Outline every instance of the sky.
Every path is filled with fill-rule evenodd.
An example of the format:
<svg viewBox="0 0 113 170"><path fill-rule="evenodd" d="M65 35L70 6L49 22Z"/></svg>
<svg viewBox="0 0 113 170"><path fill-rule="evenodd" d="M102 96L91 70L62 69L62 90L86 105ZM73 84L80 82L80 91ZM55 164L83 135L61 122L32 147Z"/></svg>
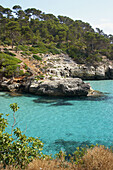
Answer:
<svg viewBox="0 0 113 170"><path fill-rule="evenodd" d="M60 15L67 16L75 20L81 20L84 22L88 22L94 29L96 28L100 28L104 33L109 34L113 34L113 0L0 0L0 5L1 5L6 8L6 7L11 8L15 5L20 5L22 8L24 10L28 8L35 8L40 10L46 13L51 13L55 15L56 16Z"/></svg>

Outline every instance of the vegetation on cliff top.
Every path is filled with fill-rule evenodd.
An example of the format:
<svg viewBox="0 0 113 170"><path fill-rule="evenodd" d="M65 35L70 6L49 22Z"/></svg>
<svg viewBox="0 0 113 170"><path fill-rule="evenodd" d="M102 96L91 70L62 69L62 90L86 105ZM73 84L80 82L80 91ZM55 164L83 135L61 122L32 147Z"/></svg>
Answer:
<svg viewBox="0 0 113 170"><path fill-rule="evenodd" d="M50 52L54 54L62 52L69 54L76 62L81 63L91 62L95 62L101 61L101 56L104 55L108 57L109 59L113 59L113 36L105 34L103 31L98 28L94 30L89 23L86 23L80 20L75 20L75 21L68 17L64 16L59 16L57 17L52 14L46 14L38 9L33 8L29 8L23 11L20 5L15 5L12 9L8 8L4 8L3 6L0 6L0 45L9 45L16 46L16 52L20 46L27 45L33 46L28 49L34 54L39 53L45 53Z"/></svg>

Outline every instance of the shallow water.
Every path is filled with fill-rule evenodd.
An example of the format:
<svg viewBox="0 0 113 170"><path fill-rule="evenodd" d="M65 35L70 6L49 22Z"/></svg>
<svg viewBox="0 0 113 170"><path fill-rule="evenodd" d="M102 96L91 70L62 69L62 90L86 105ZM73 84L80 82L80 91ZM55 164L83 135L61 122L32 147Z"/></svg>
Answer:
<svg viewBox="0 0 113 170"><path fill-rule="evenodd" d="M91 98L92 97L86 98L56 98L42 97L30 95L19 96L17 97L12 97L6 93L0 92L0 112L5 113L9 113L10 115L8 120L11 125L13 121L11 111L8 106L12 103L17 102L20 108L16 114L16 119L18 123L17 126L28 136L39 137L44 143L44 153L49 154L54 154L61 150L65 151L68 153L72 153L77 146L81 146L93 144L103 144L109 147L109 146L113 145L113 80L106 81L90 81L91 86L95 89L106 93L105 97ZM12 129L8 128L7 130L8 132Z"/></svg>

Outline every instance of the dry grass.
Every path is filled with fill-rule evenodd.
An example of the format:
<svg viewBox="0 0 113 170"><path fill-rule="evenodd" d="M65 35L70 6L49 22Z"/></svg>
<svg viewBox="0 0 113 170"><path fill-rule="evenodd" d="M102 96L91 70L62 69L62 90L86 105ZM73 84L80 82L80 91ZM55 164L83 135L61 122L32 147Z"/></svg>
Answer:
<svg viewBox="0 0 113 170"><path fill-rule="evenodd" d="M83 164L79 164L77 165L64 161L66 162L55 160L35 160L29 164L28 169L29 170L58 170L56 169L64 170L68 169L73 170L113 170L113 154L110 150L105 148L106 147L102 146L97 147L96 145L96 147L92 149L88 149L87 154L85 154L81 160L82 163L83 161Z"/></svg>
<svg viewBox="0 0 113 170"><path fill-rule="evenodd" d="M110 150L105 148L104 146L100 146L98 147L96 146L95 148L87 150L87 154L84 155L81 160L82 164L80 163L77 165L73 164L70 162L64 161L63 159L59 160L55 159L51 160L52 159L38 159L34 160L30 163L26 169L27 170L60 170L113 170L113 154ZM15 168L7 166L6 169L7 170L16 170ZM0 168L0 169L4 170L1 168ZM21 168L16 168L19 169Z"/></svg>
<svg viewBox="0 0 113 170"><path fill-rule="evenodd" d="M85 170L113 170L113 154L108 148L107 150L104 146L96 147L98 146L94 147L96 148L90 149L86 152L88 153L84 155L82 159L83 160L83 164L81 168L83 168Z"/></svg>
<svg viewBox="0 0 113 170"><path fill-rule="evenodd" d="M64 170L68 170L73 169L71 170L75 169L75 165L71 163L64 161L58 161L57 159L51 160L42 160L38 159L40 160L35 160L29 164L27 170L58 170L58 169L62 170L66 169Z"/></svg>
<svg viewBox="0 0 113 170"><path fill-rule="evenodd" d="M47 160L42 159L44 160L40 159L36 159L38 160L34 160L30 163L29 164L27 168L25 169L28 170L60 170L58 169L63 170L68 170L73 169L71 170L76 170L75 168L75 164L70 163L65 161L64 162L56 160L57 159L51 160L49 160L45 159ZM22 169L18 167L18 168L13 167L11 166L7 166L5 170L20 170ZM4 170L1 165L0 170Z"/></svg>

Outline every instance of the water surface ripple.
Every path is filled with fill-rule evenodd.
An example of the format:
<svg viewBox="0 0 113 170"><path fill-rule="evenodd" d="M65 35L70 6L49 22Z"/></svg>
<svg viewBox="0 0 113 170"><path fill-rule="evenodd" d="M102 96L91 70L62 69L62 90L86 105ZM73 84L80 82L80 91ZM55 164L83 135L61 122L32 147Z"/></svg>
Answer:
<svg viewBox="0 0 113 170"><path fill-rule="evenodd" d="M17 102L20 108L16 114L16 119L18 123L18 127L23 131L25 130L27 136L39 137L44 143L44 153L49 154L54 154L62 149L68 153L72 153L77 146L81 146L93 144L103 144L109 147L109 146L113 145L113 80L109 80L105 81L89 81L94 90L99 90L106 93L105 97L95 98L56 98L42 97L30 95L25 95L16 97L12 97L6 93L0 92L0 113L9 113L10 115L8 120L11 125L13 121L11 111L8 106L12 103ZM10 131L9 127L6 131Z"/></svg>

